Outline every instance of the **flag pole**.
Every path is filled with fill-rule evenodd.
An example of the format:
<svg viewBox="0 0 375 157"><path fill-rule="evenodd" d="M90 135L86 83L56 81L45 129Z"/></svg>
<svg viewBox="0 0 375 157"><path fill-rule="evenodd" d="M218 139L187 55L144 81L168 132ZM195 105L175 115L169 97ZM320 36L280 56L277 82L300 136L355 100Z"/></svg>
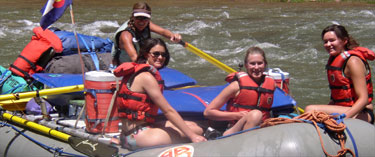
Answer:
<svg viewBox="0 0 375 157"><path fill-rule="evenodd" d="M83 83L85 81L84 78L84 65L83 67L84 63L82 57L82 55L80 51L78 36L76 32L76 25L74 19L73 8L71 3L70 5L70 16L71 14L72 27L73 31L77 44L78 53L80 58L81 66L82 75L82 79ZM83 105L82 110L79 115L75 123L74 128L76 128L78 123L78 119L80 119L80 116L81 118L83 112L81 112L85 109L86 105L85 103L84 106Z"/></svg>
<svg viewBox="0 0 375 157"><path fill-rule="evenodd" d="M80 57L81 66L82 76L82 77L84 83L84 69L82 56L80 50L79 42L77 33L76 32L76 26L74 18L73 9L72 4L70 4L70 12L72 24L72 27L73 31L77 44L78 53Z"/></svg>

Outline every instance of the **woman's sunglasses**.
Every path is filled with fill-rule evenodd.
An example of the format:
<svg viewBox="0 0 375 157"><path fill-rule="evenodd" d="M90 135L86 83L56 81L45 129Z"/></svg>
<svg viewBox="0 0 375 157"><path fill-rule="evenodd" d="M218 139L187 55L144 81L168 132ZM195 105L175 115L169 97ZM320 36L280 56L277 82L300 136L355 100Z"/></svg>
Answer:
<svg viewBox="0 0 375 157"><path fill-rule="evenodd" d="M156 51L157 52L153 52L151 53L153 57L157 58L161 55L163 57L167 57L168 55L168 54L164 52L160 52Z"/></svg>
<svg viewBox="0 0 375 157"><path fill-rule="evenodd" d="M141 20L139 21L144 20L149 20L149 18L143 16L139 16L134 18L137 20Z"/></svg>

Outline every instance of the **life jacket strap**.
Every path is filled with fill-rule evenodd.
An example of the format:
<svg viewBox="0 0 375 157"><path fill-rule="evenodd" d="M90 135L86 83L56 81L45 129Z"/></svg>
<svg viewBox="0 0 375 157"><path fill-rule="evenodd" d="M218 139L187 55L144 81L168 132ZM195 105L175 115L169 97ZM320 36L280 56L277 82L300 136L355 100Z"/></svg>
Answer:
<svg viewBox="0 0 375 157"><path fill-rule="evenodd" d="M354 98L350 98L340 99L333 99L331 96L331 100L336 103L345 102L349 102L354 100Z"/></svg>
<svg viewBox="0 0 375 157"><path fill-rule="evenodd" d="M18 56L18 57L23 59L31 66L34 71L36 71L36 65L30 61L30 60L25 57L21 55Z"/></svg>
<svg viewBox="0 0 375 157"><path fill-rule="evenodd" d="M166 85L164 84L164 80L162 80L158 81L159 86L160 85L164 85L162 86Z"/></svg>
<svg viewBox="0 0 375 157"><path fill-rule="evenodd" d="M256 109L262 111L271 111L271 109L270 108L266 108L258 106L252 106L244 105L236 104L237 103L233 104L233 106L238 108L253 109L251 110Z"/></svg>
<svg viewBox="0 0 375 157"><path fill-rule="evenodd" d="M15 69L23 74L25 78L31 78L31 76L29 75L30 74L26 72L16 66L12 64L9 66ZM18 76L18 75L14 73L14 74ZM21 75L20 77L22 77Z"/></svg>
<svg viewBox="0 0 375 157"><path fill-rule="evenodd" d="M326 70L337 70L341 71L342 69L342 67L338 67L327 65L326 66Z"/></svg>
<svg viewBox="0 0 375 157"><path fill-rule="evenodd" d="M346 90L350 88L347 86L339 86L329 85L329 88L332 89L341 89ZM351 86L352 86L352 85L351 84Z"/></svg>
<svg viewBox="0 0 375 157"><path fill-rule="evenodd" d="M135 96L127 94L121 93L122 94L118 94L118 96L123 98L126 99L131 99L137 101L142 102L142 98L140 97ZM149 103L153 102L149 99L146 99L145 102Z"/></svg>
<svg viewBox="0 0 375 157"><path fill-rule="evenodd" d="M260 87L248 86L241 86L240 89L254 90L258 92L259 93L272 93L275 91L273 90Z"/></svg>
<svg viewBox="0 0 375 157"><path fill-rule="evenodd" d="M99 121L99 123L106 121L105 120L105 118L96 118L92 119L87 116L86 115L86 120L89 122L95 122ZM115 121L113 120L117 120L120 118L116 117L113 117L109 120Z"/></svg>
<svg viewBox="0 0 375 157"><path fill-rule="evenodd" d="M123 109L118 109L118 112L125 113L129 119L130 117L132 121L133 120L138 120L139 118L137 117L142 116L144 117L142 118L140 118L146 120L148 118L153 118L157 117L146 112L140 111L136 111L125 108L121 108Z"/></svg>

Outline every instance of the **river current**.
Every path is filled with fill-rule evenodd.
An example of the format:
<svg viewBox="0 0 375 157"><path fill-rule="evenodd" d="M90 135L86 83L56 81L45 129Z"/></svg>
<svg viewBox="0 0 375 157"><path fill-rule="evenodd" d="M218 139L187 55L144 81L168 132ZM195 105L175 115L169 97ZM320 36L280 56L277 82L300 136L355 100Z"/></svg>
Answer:
<svg viewBox="0 0 375 157"><path fill-rule="evenodd" d="M375 5L363 3L321 3L317 2L289 3L225 0L192 0L188 1L178 0L160 0L156 1L147 1L152 8L152 21L157 24L176 33L180 33L184 41L188 42L229 66L238 70L238 64L242 62L246 50L252 46L258 46L265 50L270 68L278 68L290 73L290 93L301 107L310 104L326 104L329 100L329 92L325 69L328 55L324 49L320 36L322 29L331 24L340 24L345 26L349 32L362 46L375 50ZM38 26L41 15L39 11L46 1L34 0L0 0L0 62L2 66L7 67L13 62L31 38L33 28ZM73 10L77 33L98 36L112 39L112 35L119 26L129 18L133 4L138 1L108 0L74 0ZM171 53L171 59L169 67L179 70L196 79L200 85L215 85L224 84L225 72L199 57L188 51L180 45L168 42L168 47ZM63 30L72 31L71 19L68 8L63 16L53 26ZM370 67L374 69L374 62L370 62ZM153 37L159 37L153 33Z"/></svg>

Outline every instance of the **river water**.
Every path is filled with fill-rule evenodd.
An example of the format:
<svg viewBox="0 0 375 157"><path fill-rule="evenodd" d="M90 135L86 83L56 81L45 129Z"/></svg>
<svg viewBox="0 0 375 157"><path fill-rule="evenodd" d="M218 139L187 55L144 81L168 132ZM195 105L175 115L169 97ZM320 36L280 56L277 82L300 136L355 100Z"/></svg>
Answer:
<svg viewBox="0 0 375 157"><path fill-rule="evenodd" d="M295 3L286 3L228 0L191 0L187 1L179 0L160 0L148 2L152 8L152 22L182 35L184 41L188 42L229 66L237 70L238 64L242 62L245 52L250 46L259 46L265 50L270 68L279 68L290 73L290 92L300 106L304 106L308 104L326 104L329 100L329 91L324 67L326 63L328 56L324 49L320 36L322 29L327 26L336 23L346 26L350 34L363 46L375 50L375 5L360 3L321 3L317 2ZM0 0L0 62L2 66L7 67L11 64L29 41L32 35L32 29L37 26L41 16L39 11L46 1L37 0ZM111 0L91 1L83 0L74 0L73 10L77 33L98 36L105 38L112 38L113 32L130 16L132 5L138 1ZM224 84L225 72L214 66L183 48L182 46L168 42L168 46L172 57L169 67L179 70L196 79L200 85L213 85ZM52 25L63 30L72 31L71 18L68 9L60 20ZM374 70L374 62L369 63Z"/></svg>

